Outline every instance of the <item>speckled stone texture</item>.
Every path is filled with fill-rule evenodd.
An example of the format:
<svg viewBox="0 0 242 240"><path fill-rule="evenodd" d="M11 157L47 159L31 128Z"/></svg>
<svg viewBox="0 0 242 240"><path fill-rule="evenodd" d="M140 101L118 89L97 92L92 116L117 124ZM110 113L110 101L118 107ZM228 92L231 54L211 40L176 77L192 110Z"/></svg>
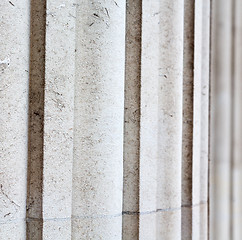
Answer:
<svg viewBox="0 0 242 240"><path fill-rule="evenodd" d="M1 20L0 51L0 224L0 240L122 240L206 240L208 236L208 167L209 145L209 68L210 0L199 1L185 0L22 0L1 0L0 5ZM235 239L239 239L240 203L239 181L241 177L239 155L240 134L235 134L236 129L240 127L240 54L236 55L236 81L234 87L235 96L233 100L237 115L233 112L235 127L230 129L232 109L230 111L231 86L228 80L232 72L230 48L231 44L231 4L224 1L225 7L216 0L215 5L212 60L212 123L211 127L213 168L210 181L217 186L209 188L212 198L211 212L211 240L228 239L232 220ZM236 143L234 147L233 169L230 169L231 129ZM236 201L232 203L229 198L231 179L235 187L231 192ZM240 42L239 30L236 31L237 46ZM225 38L225 42L221 43L220 38Z"/></svg>
<svg viewBox="0 0 242 240"><path fill-rule="evenodd" d="M18 1L0 1L1 20L0 51L0 157L1 161L0 168L0 239L15 239L17 235L19 240L25 240L25 230L26 226L25 221L26 195L27 162L28 122L28 87L29 65L29 41L30 9L30 4L28 0L22 0Z"/></svg>
<svg viewBox="0 0 242 240"><path fill-rule="evenodd" d="M141 25L142 3L140 0L131 0L127 1L126 20L126 53L125 76L125 95L124 118L124 157L123 198L123 226L122 239L139 239L139 218L138 214L139 210L139 170L140 148L140 89L141 85L140 81L141 69Z"/></svg>
<svg viewBox="0 0 242 240"><path fill-rule="evenodd" d="M121 239L122 231L122 200L123 178L123 134L124 102L124 75L125 53L125 1L106 1L102 0L94 1L87 1L77 0L76 43L76 65L75 98L74 143L73 184L72 213L73 217L72 234L72 239Z"/></svg>

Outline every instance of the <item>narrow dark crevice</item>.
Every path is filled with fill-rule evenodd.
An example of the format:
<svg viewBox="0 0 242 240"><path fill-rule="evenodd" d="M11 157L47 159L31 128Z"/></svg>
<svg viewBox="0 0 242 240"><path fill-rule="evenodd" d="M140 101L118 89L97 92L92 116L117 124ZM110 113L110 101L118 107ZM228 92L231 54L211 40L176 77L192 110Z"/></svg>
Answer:
<svg viewBox="0 0 242 240"><path fill-rule="evenodd" d="M194 46L195 10L195 3L191 1L186 1L184 9L184 55L183 78L183 123L182 146L182 206L188 205L192 205L192 191L193 185L192 181L193 171L193 129L194 87ZM181 225L182 223L181 231L182 239L192 238L192 209L182 207L181 216Z"/></svg>
<svg viewBox="0 0 242 240"><path fill-rule="evenodd" d="M141 31L142 9L142 0L128 0L126 8L126 40L125 73L125 91L124 114L124 157L123 168L124 174L123 197L123 212L139 212L139 180L140 178L139 173L140 165L139 167L140 151L140 101L141 79ZM139 239L139 214L131 217L136 219L131 220L130 217L123 216L122 233L124 239ZM130 225L131 221L136 224ZM130 209L131 205L134 209Z"/></svg>
<svg viewBox="0 0 242 240"><path fill-rule="evenodd" d="M27 196L26 217L27 221L26 234L26 238L30 240L33 239L40 240L44 237L42 235L43 225L42 214L43 174L43 143L44 121L44 97L45 75L45 44L46 22L46 1L35 0L31 0L31 10L30 19L31 23L30 30L30 45L29 90L29 108L28 112L29 116L28 135L28 165L27 188ZM30 219L36 219L39 221L33 221Z"/></svg>

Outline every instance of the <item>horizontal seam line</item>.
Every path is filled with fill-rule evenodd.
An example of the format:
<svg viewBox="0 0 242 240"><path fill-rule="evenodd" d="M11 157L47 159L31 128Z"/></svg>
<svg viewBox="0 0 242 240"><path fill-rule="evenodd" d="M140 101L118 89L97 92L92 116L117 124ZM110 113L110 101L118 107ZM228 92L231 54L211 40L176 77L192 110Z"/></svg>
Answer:
<svg viewBox="0 0 242 240"><path fill-rule="evenodd" d="M35 221L62 221L69 220L88 219L106 219L124 216L125 215L137 215L137 216L141 215L156 214L154 213L165 212L178 211L182 209L183 208L192 208L207 204L207 202L200 202L200 203L192 205L182 205L181 207L175 208L157 209L153 211L140 212L138 211L123 211L122 213L111 215L86 215L78 216L72 215L71 217L65 218L36 218L32 217L16 219L10 219L3 222L4 221L0 221L0 224L5 224L15 222L19 222L24 221L28 222Z"/></svg>
<svg viewBox="0 0 242 240"><path fill-rule="evenodd" d="M158 209L151 211L142 212L136 211L132 212L134 211L125 211L124 210L123 215L139 215L152 214L160 212L164 212L175 211L181 210L183 208L193 208L198 206L205 205L208 203L206 202L200 202L200 203L192 205L183 205L180 207L174 208Z"/></svg>

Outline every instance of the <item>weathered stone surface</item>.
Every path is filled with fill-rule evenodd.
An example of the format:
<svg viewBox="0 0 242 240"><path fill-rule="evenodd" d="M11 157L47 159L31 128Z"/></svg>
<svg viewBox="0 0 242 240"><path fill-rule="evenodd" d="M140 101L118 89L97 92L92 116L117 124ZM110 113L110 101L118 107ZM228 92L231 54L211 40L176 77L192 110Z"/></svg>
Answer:
<svg viewBox="0 0 242 240"><path fill-rule="evenodd" d="M0 239L13 239L17 236L21 239L25 239L25 218L26 196L27 160L28 124L28 99L29 59L29 27L30 23L29 16L30 5L28 0L21 0L16 2L6 1L0 1L1 22L0 49L0 141L0 157L1 161L0 168Z"/></svg>
<svg viewBox="0 0 242 240"><path fill-rule="evenodd" d="M158 117L159 121L158 132L158 151L157 174L157 209L174 209L181 208L181 177L182 145L182 107L183 85L183 46L184 24L184 1L170 0L160 2L159 23L160 30L159 35L159 79L157 88L158 92ZM170 230L168 233L166 226L161 224L157 226L158 230L162 236L166 236L167 239L173 239L174 232L176 232L176 239L181 237L181 212L180 210L176 212L176 220L172 219L169 223ZM166 222L166 215L160 214L161 222Z"/></svg>
<svg viewBox="0 0 242 240"><path fill-rule="evenodd" d="M115 218L115 227L113 226L114 222L113 216L122 214L123 165L123 140L124 96L124 75L125 53L125 1L101 1L77 1L76 36L76 70L75 93L74 150L73 177L73 190L72 213L76 218L83 217L81 222L76 220L73 229L73 235L74 239L86 238L91 234L99 239L104 239L109 235L113 239L121 239L122 227L122 217ZM105 216L106 220L96 220L95 219L98 215Z"/></svg>

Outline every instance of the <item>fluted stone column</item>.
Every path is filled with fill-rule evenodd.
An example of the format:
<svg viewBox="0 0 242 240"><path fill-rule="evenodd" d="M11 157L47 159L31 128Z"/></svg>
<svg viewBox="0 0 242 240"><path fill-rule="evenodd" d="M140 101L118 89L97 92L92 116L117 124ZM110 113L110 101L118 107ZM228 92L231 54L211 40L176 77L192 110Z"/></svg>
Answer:
<svg viewBox="0 0 242 240"><path fill-rule="evenodd" d="M240 0L214 0L210 6L211 0L70 0L1 0L0 5L1 21L0 54L0 239L21 240L77 240L81 239L136 240L182 239L241 240L242 207L241 120L242 83L241 79L242 35L241 15L242 5Z"/></svg>
<svg viewBox="0 0 242 240"><path fill-rule="evenodd" d="M73 219L72 232L72 239L122 239L122 200L123 178L123 139L124 83L125 43L125 2L121 0L111 1L98 1L78 0L77 4L76 27L76 70L75 93L75 111L74 144L73 183L73 189L72 212Z"/></svg>
<svg viewBox="0 0 242 240"><path fill-rule="evenodd" d="M0 239L25 239L25 232L26 226L25 222L27 163L28 107L29 51L30 0L21 0L19 1L0 1L1 24L0 47L0 131L0 157L1 161L0 168Z"/></svg>

